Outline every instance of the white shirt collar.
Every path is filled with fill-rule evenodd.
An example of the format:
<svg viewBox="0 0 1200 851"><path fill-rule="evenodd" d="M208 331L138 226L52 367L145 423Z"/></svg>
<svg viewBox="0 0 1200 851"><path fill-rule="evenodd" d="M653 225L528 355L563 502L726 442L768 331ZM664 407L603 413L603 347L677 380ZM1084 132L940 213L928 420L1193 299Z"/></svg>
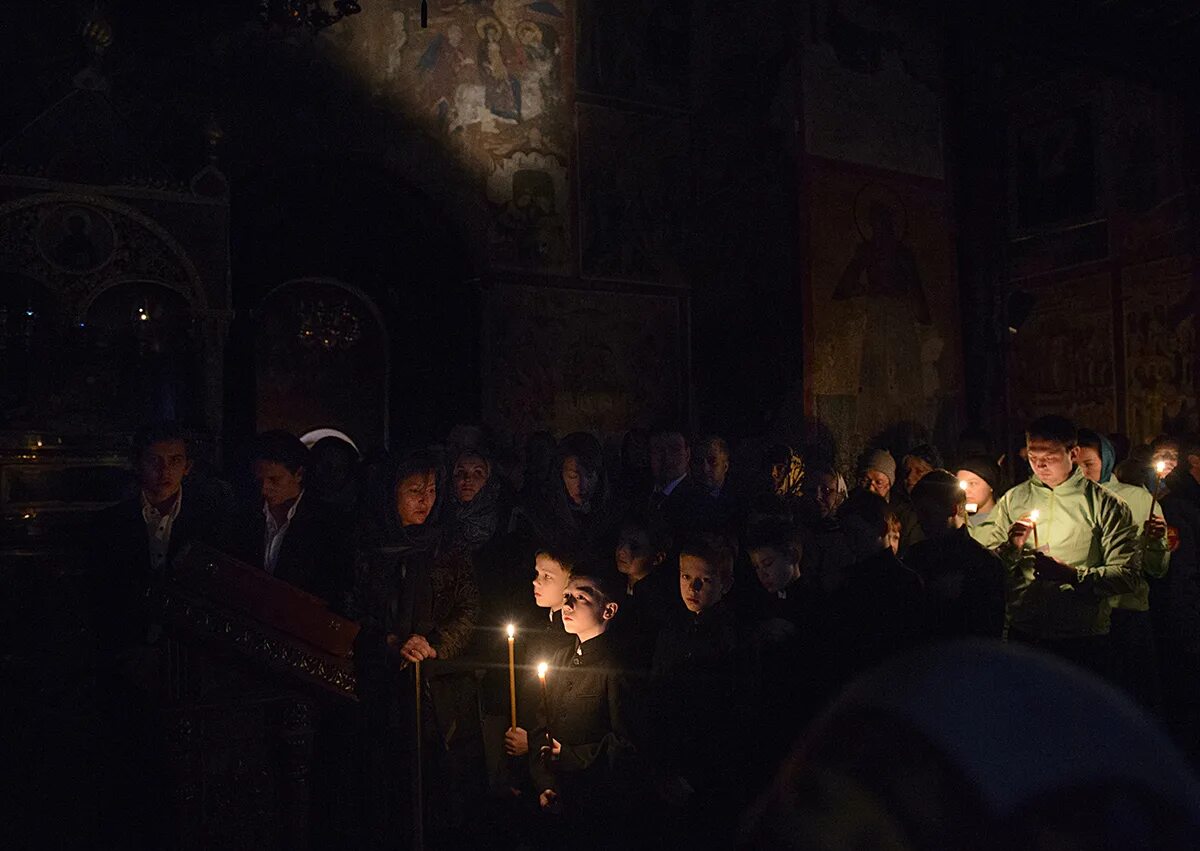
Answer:
<svg viewBox="0 0 1200 851"><path fill-rule="evenodd" d="M174 521L180 513L182 502L182 484L170 510L166 515L162 515L154 505L149 500L144 490L140 492L140 496L143 520L148 524L152 522L160 523L164 520Z"/></svg>
<svg viewBox="0 0 1200 851"><path fill-rule="evenodd" d="M264 501L262 510L269 528L283 528L290 524L304 495L303 489L292 505L289 509L283 524L279 524L275 521L274 516L269 507Z"/></svg>
<svg viewBox="0 0 1200 851"><path fill-rule="evenodd" d="M670 496L673 492L688 475L685 471L685 473L662 488L661 493L665 496Z"/></svg>

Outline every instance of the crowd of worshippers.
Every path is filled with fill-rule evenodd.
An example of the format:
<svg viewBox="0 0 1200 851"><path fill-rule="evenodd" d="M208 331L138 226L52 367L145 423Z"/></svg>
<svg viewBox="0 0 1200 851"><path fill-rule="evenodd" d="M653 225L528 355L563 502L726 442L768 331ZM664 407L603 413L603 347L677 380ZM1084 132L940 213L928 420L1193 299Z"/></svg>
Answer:
<svg viewBox="0 0 1200 851"><path fill-rule="evenodd" d="M469 835L479 847L587 846L659 841L718 846L776 770L805 726L854 676L922 643L962 637L1029 644L1099 674L1163 719L1194 758L1200 709L1200 581L1195 570L1200 517L1200 443L1167 437L1136 447L1052 415L1028 424L1023 449L1006 457L980 442L946 464L933 446L874 448L864 453L850 477L787 446L767 446L752 470L735 471L727 441L670 425L630 433L608 452L592 433L532 434L518 463L493 453L481 428L458 428L439 446L364 461L348 442L328 436L309 448L291 433L260 434L247 465L257 485L241 510L233 487L192 476L188 439L170 425L145 430L134 443L140 494L97 517L101 644L115 656L160 639L136 607L188 540L203 540L313 595L362 626L354 648L359 704L341 731L342 773L384 848L414 828L406 805L414 754L411 667L422 662L422 759L426 843L450 845ZM511 715L505 628L515 624L516 722Z"/></svg>

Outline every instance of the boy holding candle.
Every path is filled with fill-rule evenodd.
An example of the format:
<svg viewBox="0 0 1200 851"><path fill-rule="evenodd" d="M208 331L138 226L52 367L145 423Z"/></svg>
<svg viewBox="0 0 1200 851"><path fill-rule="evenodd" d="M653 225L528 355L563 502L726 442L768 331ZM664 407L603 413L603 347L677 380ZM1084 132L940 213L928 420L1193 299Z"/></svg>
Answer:
<svg viewBox="0 0 1200 851"><path fill-rule="evenodd" d="M1007 566L1009 637L1042 648L1105 676L1113 670L1110 641L1111 597L1137 590L1142 569L1135 555L1137 530L1130 510L1121 500L1087 478L1076 464L1078 435L1073 424L1061 416L1046 416L1033 421L1027 429L1026 449L1033 476L1008 491L997 503L995 525L981 543L995 550ZM1040 550L1030 549L1032 527L1029 514L1037 509Z"/></svg>
<svg viewBox="0 0 1200 851"><path fill-rule="evenodd" d="M563 619L565 630L576 638L575 646L561 649L551 657L545 699L538 708L538 728L529 734L530 743L547 743L530 752L530 769L542 811L562 814L564 823L560 832L573 849L584 847L622 847L636 795L633 786L637 753L630 730L635 712L631 694L608 633L619 608L619 595L610 580L595 571L573 575L564 594Z"/></svg>

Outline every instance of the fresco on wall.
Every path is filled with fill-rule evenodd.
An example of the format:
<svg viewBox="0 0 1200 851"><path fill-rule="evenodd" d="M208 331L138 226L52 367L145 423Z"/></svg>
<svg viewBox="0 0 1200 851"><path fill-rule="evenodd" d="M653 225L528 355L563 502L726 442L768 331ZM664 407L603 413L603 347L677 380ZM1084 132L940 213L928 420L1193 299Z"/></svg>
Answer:
<svg viewBox="0 0 1200 851"><path fill-rule="evenodd" d="M483 359L484 421L512 438L543 428L562 434L581 429L610 434L657 420L679 417L684 413L685 402L681 303L677 297L519 285L498 285L484 294L483 314L485 318Z"/></svg>
<svg viewBox="0 0 1200 851"><path fill-rule="evenodd" d="M940 180L944 176L940 84L940 55L933 33L907 17L903 3L893 11L863 0L814 0L806 20L806 36L802 59L805 142L809 154Z"/></svg>
<svg viewBox="0 0 1200 851"><path fill-rule="evenodd" d="M361 76L376 100L392 103L448 147L477 180L493 211L489 241L493 266L570 274L568 172L573 138L569 103L573 54L569 0L432 0L427 30L420 27L418 4L363 3L363 12L329 30L323 45L337 61Z"/></svg>
<svg viewBox="0 0 1200 851"><path fill-rule="evenodd" d="M864 443L896 421L910 421L934 434L955 436L962 373L957 294L944 188L938 184L826 165L812 169L810 310L811 356L808 385L814 397L816 412L837 432L844 458L852 457Z"/></svg>
<svg viewBox="0 0 1200 851"><path fill-rule="evenodd" d="M1164 432L1173 433L1194 432L1197 428L1196 391L1194 369L1196 347L1194 315L1192 311L1192 261L1190 257L1173 257L1122 269L1123 314L1125 347L1127 432L1134 444L1148 440Z"/></svg>
<svg viewBox="0 0 1200 851"><path fill-rule="evenodd" d="M1088 217L1096 212L1097 200L1096 152L1093 110L1091 104L1083 104L1052 117L1016 128L1013 141L1013 194L1015 205L1013 225L1018 232L1027 232Z"/></svg>
<svg viewBox="0 0 1200 851"><path fill-rule="evenodd" d="M1114 384L1113 318L1110 273L1103 273L1075 278L1051 278L1021 285L1035 298L1033 311L1014 339L1009 374L1009 389L1014 425L1018 426L1044 414L1064 414L1078 424L1104 431L1115 431L1118 425Z"/></svg>
<svg viewBox="0 0 1200 851"><path fill-rule="evenodd" d="M577 85L581 93L680 108L688 107L691 39L691 0L657 0L653 4L641 0L577 0Z"/></svg>
<svg viewBox="0 0 1200 851"><path fill-rule="evenodd" d="M685 217L690 199L689 126L685 118L621 112L603 107L580 104L578 108L581 255L582 272L585 277L656 281L672 276L685 236Z"/></svg>

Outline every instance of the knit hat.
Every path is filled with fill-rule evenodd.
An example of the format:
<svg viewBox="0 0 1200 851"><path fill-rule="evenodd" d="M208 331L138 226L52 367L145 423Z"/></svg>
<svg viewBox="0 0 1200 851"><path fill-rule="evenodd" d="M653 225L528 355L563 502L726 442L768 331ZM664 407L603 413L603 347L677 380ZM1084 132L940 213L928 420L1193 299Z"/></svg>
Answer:
<svg viewBox="0 0 1200 851"><path fill-rule="evenodd" d="M891 484L895 485L896 471L897 467L896 462L892 455L886 449L879 449L868 454L862 466L863 471L877 471L886 475Z"/></svg>
<svg viewBox="0 0 1200 851"><path fill-rule="evenodd" d="M967 457L960 460L956 469L969 471L987 483L997 499L1000 495L999 483L1000 473L998 465L991 459L985 456L976 455Z"/></svg>

